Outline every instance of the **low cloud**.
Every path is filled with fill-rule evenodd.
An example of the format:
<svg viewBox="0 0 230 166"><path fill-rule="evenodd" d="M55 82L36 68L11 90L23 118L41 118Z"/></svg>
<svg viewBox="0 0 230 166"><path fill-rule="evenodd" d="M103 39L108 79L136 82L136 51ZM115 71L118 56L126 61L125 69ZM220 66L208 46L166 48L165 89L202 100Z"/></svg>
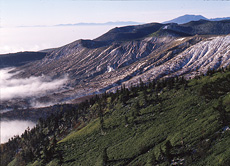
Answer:
<svg viewBox="0 0 230 166"><path fill-rule="evenodd" d="M63 78L59 79L52 80L50 77L46 76L24 78L22 79L23 78L16 79L18 78L13 78L11 77L18 73L8 73L13 69L4 69L0 70L0 92L1 100L3 101L12 99L16 98L37 97L44 95L48 93L59 89L63 87L68 79L67 76Z"/></svg>
<svg viewBox="0 0 230 166"><path fill-rule="evenodd" d="M30 129L33 128L35 125L36 124L31 121L24 121L18 120L14 120L12 121L0 121L1 125L0 131L1 143L3 143L7 142L10 138L15 136L18 135L20 136L29 126Z"/></svg>
<svg viewBox="0 0 230 166"><path fill-rule="evenodd" d="M13 73L9 72L15 69L14 68L8 69L10 68L6 69L1 69L0 72L0 100L6 102L7 102L12 99L18 98L21 99L25 99L23 98L29 99L31 106L38 107L42 107L47 106L55 104L47 101L47 103L42 103L35 100L37 99L35 98L44 96L48 94L56 92L60 90L64 87L65 87L65 83L68 81L68 77L66 76L62 78L53 80L51 77L45 76L35 77L33 76L25 79L12 77L19 73L20 72ZM0 124L0 129L1 143L4 143L8 141L8 139L16 135L20 135L29 127L31 128L35 126L35 123L31 121L14 120L9 121L1 119ZM0 114L1 113L9 111L12 111L12 109L8 109L0 110Z"/></svg>
<svg viewBox="0 0 230 166"><path fill-rule="evenodd" d="M40 102L36 100L34 100L30 102L30 104L33 108L37 108L48 107L59 103L53 102Z"/></svg>

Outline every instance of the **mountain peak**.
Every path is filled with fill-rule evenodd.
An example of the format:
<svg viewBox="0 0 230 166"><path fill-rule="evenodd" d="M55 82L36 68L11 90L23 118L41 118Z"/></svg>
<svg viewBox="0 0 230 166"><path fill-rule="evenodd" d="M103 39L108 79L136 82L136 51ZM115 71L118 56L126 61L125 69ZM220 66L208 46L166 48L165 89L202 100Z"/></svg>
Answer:
<svg viewBox="0 0 230 166"><path fill-rule="evenodd" d="M116 27L112 29L106 33L99 37L93 40L96 41L125 41L139 39L147 36L159 30L164 25L159 23L150 23L148 24L144 24L140 25L132 26Z"/></svg>
<svg viewBox="0 0 230 166"><path fill-rule="evenodd" d="M171 20L164 22L162 23L175 23L182 24L192 21L197 21L202 19L204 20L208 20L207 18L201 15L191 15L187 14L182 16L181 16Z"/></svg>

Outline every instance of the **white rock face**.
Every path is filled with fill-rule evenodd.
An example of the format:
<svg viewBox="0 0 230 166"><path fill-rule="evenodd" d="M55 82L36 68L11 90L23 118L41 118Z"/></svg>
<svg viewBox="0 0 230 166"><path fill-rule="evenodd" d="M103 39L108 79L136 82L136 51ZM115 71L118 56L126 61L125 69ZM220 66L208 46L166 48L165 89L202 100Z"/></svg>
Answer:
<svg viewBox="0 0 230 166"><path fill-rule="evenodd" d="M181 41L185 39L186 38L181 38L177 39L177 41Z"/></svg>
<svg viewBox="0 0 230 166"><path fill-rule="evenodd" d="M230 35L226 36L221 36L209 38L194 45L188 48L181 53L177 54L172 58L159 65L154 65L155 63L152 64L152 68L146 72L126 82L126 84L134 83L142 77L145 82L148 78L153 79L164 77L168 77L179 76L183 75L187 78L192 78L203 73L205 74L209 68L211 69L215 69L223 67L227 67L230 63Z"/></svg>
<svg viewBox="0 0 230 166"><path fill-rule="evenodd" d="M211 69L216 69L220 67L225 67L229 65L230 63L230 36L221 36L219 37L211 38L204 41L202 41L187 49L183 52L179 54L174 58L169 61L165 64L164 63L163 68L170 69L168 70L174 74L171 75L179 75L186 74L187 78L189 76L194 77L197 73L193 73L185 74L192 71L196 71L200 73L206 73L209 67Z"/></svg>
<svg viewBox="0 0 230 166"><path fill-rule="evenodd" d="M44 74L47 75L56 76L68 73L71 78L69 84L73 89L60 93L60 100L63 100L61 96L65 96L65 101L67 98L72 99L84 96L113 90L123 84L127 87L133 84L139 83L140 77L144 82L149 80L162 78L163 77L184 76L187 78L193 77L201 73L206 73L208 68L215 69L228 66L230 63L230 35L225 36L214 36L210 37L202 36L196 36L179 38L173 37L148 37L143 39L110 44L102 47L94 48L88 48L83 46L81 41L77 41L52 52L51 54L42 60L25 67L24 74L23 76L38 75ZM58 93L54 95L58 96Z"/></svg>
<svg viewBox="0 0 230 166"><path fill-rule="evenodd" d="M107 72L110 72L114 71L114 68L110 66L107 66Z"/></svg>
<svg viewBox="0 0 230 166"><path fill-rule="evenodd" d="M167 25L162 28L164 29L168 29L168 25Z"/></svg>

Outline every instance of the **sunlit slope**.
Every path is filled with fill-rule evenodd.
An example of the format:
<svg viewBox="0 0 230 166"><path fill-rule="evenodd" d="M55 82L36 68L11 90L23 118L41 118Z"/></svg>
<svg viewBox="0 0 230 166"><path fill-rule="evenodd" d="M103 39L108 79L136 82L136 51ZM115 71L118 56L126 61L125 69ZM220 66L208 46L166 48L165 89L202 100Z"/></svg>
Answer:
<svg viewBox="0 0 230 166"><path fill-rule="evenodd" d="M218 21L199 20L179 25L174 23L170 24L166 24L152 23L132 26L118 27L113 29L93 40L78 40L64 46L52 50L46 57L41 60L21 68L24 71L20 73L21 77L39 76L43 74L56 78L67 74L70 79L67 83L70 87L66 91L56 94L59 101L76 99L80 97L104 92L107 90L112 91L122 84L126 84L126 87L137 84L140 78L145 82L151 79L156 79L164 77L172 77L178 75L184 75L189 78L206 72L208 68L215 69L225 67L230 63L229 56L229 44L230 20Z"/></svg>
<svg viewBox="0 0 230 166"><path fill-rule="evenodd" d="M189 81L189 83L174 83L172 87L169 84L157 93L153 92L151 86L134 89L129 93L129 98L125 100L121 100L126 92L120 92L115 99L111 100L113 97L108 96L101 101L104 105L102 109L103 113L103 128L99 118L93 120L86 126L79 130L73 131L58 143L58 149L63 152L63 165L69 166L84 165L100 165L103 161L103 151L107 148L107 165L149 165L154 158L156 164L161 165L169 165L167 149L168 140L172 146L169 153L173 156L170 161L171 164L176 159L184 165L214 165L228 165L230 162L229 158L230 152L228 146L230 142L230 132L224 129L224 125L217 107L218 108L223 101L224 110L226 111L227 124L229 124L230 98L229 92L230 72L223 73L219 72L212 75ZM56 158L46 165L54 165L58 163L60 159ZM210 91L206 95L205 90L213 86L217 87L214 91ZM89 108L93 110L99 105L96 103ZM227 86L227 88L219 88L219 86ZM217 91L222 93L216 93Z"/></svg>

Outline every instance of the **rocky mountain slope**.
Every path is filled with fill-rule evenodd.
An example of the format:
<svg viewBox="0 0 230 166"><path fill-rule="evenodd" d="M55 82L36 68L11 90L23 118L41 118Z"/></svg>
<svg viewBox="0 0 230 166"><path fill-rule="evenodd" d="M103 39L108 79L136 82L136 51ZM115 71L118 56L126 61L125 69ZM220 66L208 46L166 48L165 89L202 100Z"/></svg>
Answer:
<svg viewBox="0 0 230 166"><path fill-rule="evenodd" d="M0 70L1 68L12 67L21 66L33 61L40 60L46 56L46 53L44 52L21 52L17 53L5 54L0 55Z"/></svg>
<svg viewBox="0 0 230 166"><path fill-rule="evenodd" d="M71 102L80 97L100 93L107 91L113 91L120 87L120 85L124 84L129 87L138 83L141 79L145 82L149 80L162 78L166 77L183 76L190 78L202 73L206 73L208 69L215 69L228 66L230 62L229 58L230 38L230 21L212 21L202 20L198 21L193 21L182 25L174 24L164 24L154 23L135 26L131 26L115 28L94 40L79 40L54 50L41 60L26 65L20 68L22 72L16 77L25 77L47 75L53 78L60 77L67 74L69 79L66 84L68 88L63 91L48 95L46 99L47 101L55 99L56 102Z"/></svg>

